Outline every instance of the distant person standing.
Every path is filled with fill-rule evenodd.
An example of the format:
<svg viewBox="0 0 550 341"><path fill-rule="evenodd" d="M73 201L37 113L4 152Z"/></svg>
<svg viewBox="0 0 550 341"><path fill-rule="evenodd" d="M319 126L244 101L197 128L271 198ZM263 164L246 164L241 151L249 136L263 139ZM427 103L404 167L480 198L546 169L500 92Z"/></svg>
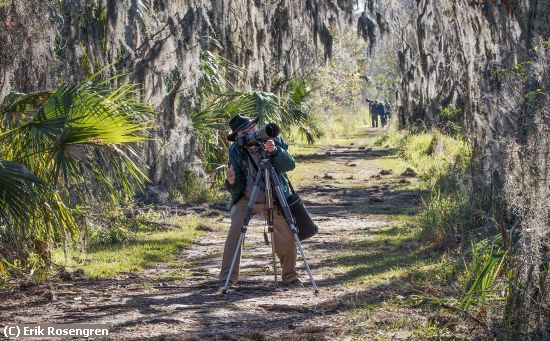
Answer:
<svg viewBox="0 0 550 341"><path fill-rule="evenodd" d="M371 117L372 128L373 127L378 127L378 109L376 103L376 102L369 100L371 99L366 99L369 105L369 110Z"/></svg>
<svg viewBox="0 0 550 341"><path fill-rule="evenodd" d="M385 114L386 116L385 108L383 103L379 101L376 101L376 110L380 119L382 128L385 124Z"/></svg>
<svg viewBox="0 0 550 341"><path fill-rule="evenodd" d="M391 109L390 105L386 100L383 105L384 113L381 118L382 123L382 127L386 126L388 123L390 116Z"/></svg>

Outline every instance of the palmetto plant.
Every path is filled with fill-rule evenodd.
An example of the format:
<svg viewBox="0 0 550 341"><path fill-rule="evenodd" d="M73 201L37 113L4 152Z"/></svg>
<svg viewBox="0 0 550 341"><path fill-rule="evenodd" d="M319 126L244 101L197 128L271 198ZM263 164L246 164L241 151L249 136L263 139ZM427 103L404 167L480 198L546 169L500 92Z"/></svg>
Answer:
<svg viewBox="0 0 550 341"><path fill-rule="evenodd" d="M0 138L0 207L0 272L16 259L25 260L25 255L32 253L38 254L47 263L51 244L61 240L68 235L76 235L77 230L69 206L77 203L118 202L123 198L133 195L136 185L141 185L146 178L136 163L137 155L133 148L135 143L148 139L148 130L152 124L152 109L136 100L136 86L128 83L116 85L120 80L120 75L97 81L98 73L89 79L77 85L63 85L53 91L28 94L12 93L6 97L0 108L2 122Z"/></svg>
<svg viewBox="0 0 550 341"><path fill-rule="evenodd" d="M10 161L0 160L0 169L0 274L6 273L8 266L19 259L19 263L25 263L25 256L31 253L37 254L43 259L43 263L49 263L49 246L51 242L63 240L67 235L74 237L77 233L77 228L71 212L61 199L58 193L53 191L35 175L20 164Z"/></svg>
<svg viewBox="0 0 550 341"><path fill-rule="evenodd" d="M502 300L507 287L507 283L501 279L506 272L507 265L509 260L508 253L504 248L502 244L502 239L500 235L495 236L481 241L472 246L473 254L473 258L467 268L468 281L467 290L459 302L462 309L467 310L471 307L477 305L479 310L477 315L484 317L489 301Z"/></svg>
<svg viewBox="0 0 550 341"><path fill-rule="evenodd" d="M202 157L207 171L221 170L224 166L228 144L226 137L229 119L240 112L252 117L260 117L259 124L274 122L280 125L285 132L295 127L311 142L321 135L320 130L314 124L307 104L312 90L307 86L306 82L297 78L281 78L274 92L256 91L238 91L234 85L227 79L242 76L243 71L226 59L209 51L204 51L201 56L201 68L202 76L199 84L198 95L200 105L192 110L190 114L194 130L200 142ZM215 46L219 47L219 43L213 41Z"/></svg>

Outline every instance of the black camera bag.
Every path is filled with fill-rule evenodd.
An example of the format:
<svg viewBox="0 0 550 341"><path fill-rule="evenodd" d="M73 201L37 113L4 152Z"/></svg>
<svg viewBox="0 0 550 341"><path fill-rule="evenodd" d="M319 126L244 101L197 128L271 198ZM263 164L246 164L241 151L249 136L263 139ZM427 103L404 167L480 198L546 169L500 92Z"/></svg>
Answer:
<svg viewBox="0 0 550 341"><path fill-rule="evenodd" d="M290 197L287 199L287 203L290 209L291 213L294 218L295 223L298 230L298 236L300 241L310 238L318 233L318 227L313 221L310 215L298 194L295 191L289 179L288 183L292 193ZM252 158L246 149L245 150L249 159L249 160L258 172L258 166Z"/></svg>
<svg viewBox="0 0 550 341"><path fill-rule="evenodd" d="M298 230L298 234L299 240L304 240L310 238L318 233L318 226L314 222L298 194L294 191L293 187L289 180L289 184L292 192L291 196L286 200L289 206L292 214L295 220L296 226Z"/></svg>

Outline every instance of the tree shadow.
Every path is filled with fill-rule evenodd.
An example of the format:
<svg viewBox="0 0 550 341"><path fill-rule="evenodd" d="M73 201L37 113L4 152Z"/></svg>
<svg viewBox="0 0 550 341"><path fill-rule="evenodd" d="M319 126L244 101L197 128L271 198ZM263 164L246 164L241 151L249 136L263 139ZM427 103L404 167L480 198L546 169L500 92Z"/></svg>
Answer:
<svg viewBox="0 0 550 341"><path fill-rule="evenodd" d="M315 268L325 268L329 269L338 266L343 266L352 267L352 269L344 273L323 279L319 281L320 285L328 286L356 280L362 277L379 275L397 268L401 268L405 270L414 268L414 266L432 258L433 256L423 252L400 253L396 252L395 248L389 248L382 252L338 256L328 260L315 264Z"/></svg>
<svg viewBox="0 0 550 341"><path fill-rule="evenodd" d="M367 189L347 187L328 187L320 188L313 185L300 187L300 194L304 197L303 201L310 213L317 215L335 215L344 217L349 214L360 215L391 215L414 214L418 211L419 204L422 198L428 195L428 191L416 189L390 189L382 190L378 188L367 188Z"/></svg>
<svg viewBox="0 0 550 341"><path fill-rule="evenodd" d="M340 158L353 160L355 159L372 160L397 154L396 153L396 149L389 148L372 150L373 149L362 149L345 147L341 148L327 148L324 153L306 154L299 154L292 156L296 162L319 162L328 161Z"/></svg>

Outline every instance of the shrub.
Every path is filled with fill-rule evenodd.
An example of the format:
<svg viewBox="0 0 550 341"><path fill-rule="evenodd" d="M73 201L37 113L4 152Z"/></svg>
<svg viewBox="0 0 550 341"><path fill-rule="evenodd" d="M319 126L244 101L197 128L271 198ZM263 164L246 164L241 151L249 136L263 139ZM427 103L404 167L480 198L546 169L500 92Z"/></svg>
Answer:
<svg viewBox="0 0 550 341"><path fill-rule="evenodd" d="M0 272L5 272L19 264L24 269L50 265L51 259L51 249L56 244L78 235L78 209L71 209L76 203L107 202L116 205L134 194L136 186L141 186L146 178L134 161L136 144L147 139L152 120L153 109L137 101L137 86L126 83L118 85L121 75L100 79L102 71L78 84L62 85L54 90L26 94L13 92L6 96L0 106L0 114L2 118L0 146L0 211L2 217L0 257ZM35 260L37 255L41 258L42 263Z"/></svg>
<svg viewBox="0 0 550 341"><path fill-rule="evenodd" d="M426 183L428 188L436 191L437 186L447 191L448 189L441 186L446 182L451 183L449 176L456 178L462 178L470 165L472 150L468 142L444 134L435 130L430 132L415 134L408 131L393 131L383 135L375 141L374 146L387 146L397 149L401 156L411 164L416 169L417 173Z"/></svg>
<svg viewBox="0 0 550 341"><path fill-rule="evenodd" d="M95 249L101 247L113 245L123 244L129 240L130 240L130 235L129 231L125 227L120 224L115 224L105 228L97 228L92 232L90 237L89 246L91 249Z"/></svg>
<svg viewBox="0 0 550 341"><path fill-rule="evenodd" d="M186 204L198 204L208 202L215 202L220 201L221 196L220 193L207 184L207 182L201 179L194 173L190 171L186 171L181 180L170 193L170 199Z"/></svg>

